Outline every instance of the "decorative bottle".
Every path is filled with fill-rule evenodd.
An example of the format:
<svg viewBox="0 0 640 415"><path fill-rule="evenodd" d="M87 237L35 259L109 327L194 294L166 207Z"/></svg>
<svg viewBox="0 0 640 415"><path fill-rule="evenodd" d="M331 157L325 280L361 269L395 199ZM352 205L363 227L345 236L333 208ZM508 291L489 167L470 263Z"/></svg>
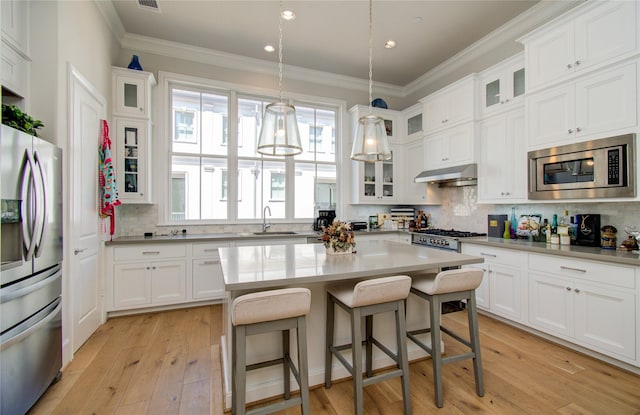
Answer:
<svg viewBox="0 0 640 415"><path fill-rule="evenodd" d="M505 226L503 234L503 239L509 239L511 238L510 225L510 221L506 220L508 221L505 221Z"/></svg>
<svg viewBox="0 0 640 415"><path fill-rule="evenodd" d="M517 237L517 227L518 225L515 211L515 207L512 207L512 209L510 221L510 235L512 239L518 238Z"/></svg>
<svg viewBox="0 0 640 415"><path fill-rule="evenodd" d="M557 234L558 223L558 219L557 214L553 214L553 216L551 226L551 234Z"/></svg>

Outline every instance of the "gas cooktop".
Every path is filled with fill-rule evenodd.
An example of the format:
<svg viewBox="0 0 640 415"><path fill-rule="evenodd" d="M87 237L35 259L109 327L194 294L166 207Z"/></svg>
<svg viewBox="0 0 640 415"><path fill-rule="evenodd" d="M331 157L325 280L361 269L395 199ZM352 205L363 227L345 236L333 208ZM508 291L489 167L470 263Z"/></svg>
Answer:
<svg viewBox="0 0 640 415"><path fill-rule="evenodd" d="M457 238L472 237L486 236L486 233L481 233L465 231L461 231L452 229L421 229L414 231L417 233L440 236L445 237Z"/></svg>

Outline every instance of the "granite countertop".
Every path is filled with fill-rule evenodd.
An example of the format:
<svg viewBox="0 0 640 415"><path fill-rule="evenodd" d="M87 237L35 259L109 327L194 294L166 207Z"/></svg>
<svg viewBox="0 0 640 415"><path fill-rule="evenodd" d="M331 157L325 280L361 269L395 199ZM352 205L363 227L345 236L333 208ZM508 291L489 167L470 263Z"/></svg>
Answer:
<svg viewBox="0 0 640 415"><path fill-rule="evenodd" d="M507 239L488 237L475 237L471 238L465 238L460 241L463 244L471 244L480 245L531 252L536 253L562 256L572 258L601 261L627 265L640 266L640 253L618 250L601 249L600 247L593 247L570 245L549 245L543 242L534 242L526 240L513 239Z"/></svg>
<svg viewBox="0 0 640 415"><path fill-rule="evenodd" d="M306 238L318 236L321 233L311 230L294 231L293 233L285 233L273 230L263 233L243 232L235 233L231 232L198 234L154 235L150 237L146 237L142 235L124 236L115 238L111 241L104 242L108 245L139 244L153 243L198 242L210 242L223 241L246 240L253 239L258 240L267 238L272 239ZM398 230L363 230L353 231L357 234L370 234L392 232L407 232Z"/></svg>
<svg viewBox="0 0 640 415"><path fill-rule="evenodd" d="M218 248L224 277L225 290L230 291L251 290L356 279L401 274L429 269L478 263L485 261L482 257L462 254L451 251L424 248L419 246L383 240L367 240L357 244L355 254L327 255L324 247L319 244L308 244L228 247Z"/></svg>

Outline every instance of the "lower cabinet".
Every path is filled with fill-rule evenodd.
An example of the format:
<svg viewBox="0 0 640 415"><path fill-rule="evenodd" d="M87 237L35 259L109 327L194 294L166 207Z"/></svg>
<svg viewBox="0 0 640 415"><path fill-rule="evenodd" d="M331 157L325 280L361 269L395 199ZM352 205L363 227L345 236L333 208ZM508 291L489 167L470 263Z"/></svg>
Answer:
<svg viewBox="0 0 640 415"><path fill-rule="evenodd" d="M539 266L534 264L529 276L529 322L531 326L612 356L636 360L636 297L633 289L634 283L634 269L615 265L608 266L598 263L586 261L561 260L563 265L557 266L552 262L558 259L537 255L531 255L534 261L545 261ZM614 284L590 281L597 275L603 281L609 281L602 276L615 276Z"/></svg>
<svg viewBox="0 0 640 415"><path fill-rule="evenodd" d="M172 260L168 261L158 261L114 264L114 308L128 308L132 306L145 306L181 302L186 299L186 260Z"/></svg>
<svg viewBox="0 0 640 415"><path fill-rule="evenodd" d="M484 273L483 280L480 287L476 291L476 297L478 306L496 314L515 321L520 321L524 319L523 293L523 277L522 268L527 262L526 253L510 250L482 246L462 244L462 253L471 255L480 256L485 259L485 263L469 266L482 269Z"/></svg>
<svg viewBox="0 0 640 415"><path fill-rule="evenodd" d="M192 244L192 290L191 297L198 300L224 298L224 288L223 275L218 252L218 247L228 247L229 243L220 242L222 243L196 243Z"/></svg>

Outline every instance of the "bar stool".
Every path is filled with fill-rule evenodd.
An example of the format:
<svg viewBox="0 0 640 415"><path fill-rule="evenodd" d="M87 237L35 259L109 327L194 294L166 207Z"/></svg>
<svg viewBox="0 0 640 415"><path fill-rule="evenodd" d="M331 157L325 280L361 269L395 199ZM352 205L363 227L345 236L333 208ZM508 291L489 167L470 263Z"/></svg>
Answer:
<svg viewBox="0 0 640 415"><path fill-rule="evenodd" d="M430 328L409 331L406 336L431 355L432 360L435 392L435 399L437 407L442 408L443 400L442 365L469 358L473 359L476 390L477 395L481 397L484 395L483 379L475 291L482 281L482 271L478 269L463 268L459 269L443 271L436 274L414 276L410 292L428 301L430 314ZM446 301L459 301L467 299L467 308L470 342L464 339L441 325L441 304ZM470 348L472 352L443 358L441 354L441 331ZM419 340L416 334L431 333L431 347Z"/></svg>
<svg viewBox="0 0 640 415"><path fill-rule="evenodd" d="M352 375L354 386L354 395L355 415L363 414L363 387L396 377L401 377L405 415L412 414L410 395L408 362L406 344L406 333L404 303L409 294L411 283L410 277L402 275L367 280L356 283L340 284L327 288L327 305L325 375L325 388L331 388L332 356L336 357ZM397 355L395 354L373 337L373 315L394 310L396 321ZM351 321L351 343L334 347L334 312L336 304L349 313ZM397 369L373 376L372 367L372 348L373 344L396 362ZM352 363L350 364L340 351L352 348ZM363 343L365 347L365 367L367 378L363 380L362 359ZM361 317L365 317L365 340L361 337Z"/></svg>
<svg viewBox="0 0 640 415"><path fill-rule="evenodd" d="M232 415L258 415L269 414L290 407L301 405L303 415L309 415L309 395L306 326L305 315L309 313L311 300L310 290L303 288L287 288L253 293L240 296L234 299L231 307L232 329ZM246 372L252 370L271 366L283 363L284 375L284 400L246 412ZM273 331L282 331L282 357L273 360L246 365L246 337ZM298 370L294 365L290 356L289 334L291 329L297 329ZM300 396L290 399L290 372L292 372L300 388Z"/></svg>

